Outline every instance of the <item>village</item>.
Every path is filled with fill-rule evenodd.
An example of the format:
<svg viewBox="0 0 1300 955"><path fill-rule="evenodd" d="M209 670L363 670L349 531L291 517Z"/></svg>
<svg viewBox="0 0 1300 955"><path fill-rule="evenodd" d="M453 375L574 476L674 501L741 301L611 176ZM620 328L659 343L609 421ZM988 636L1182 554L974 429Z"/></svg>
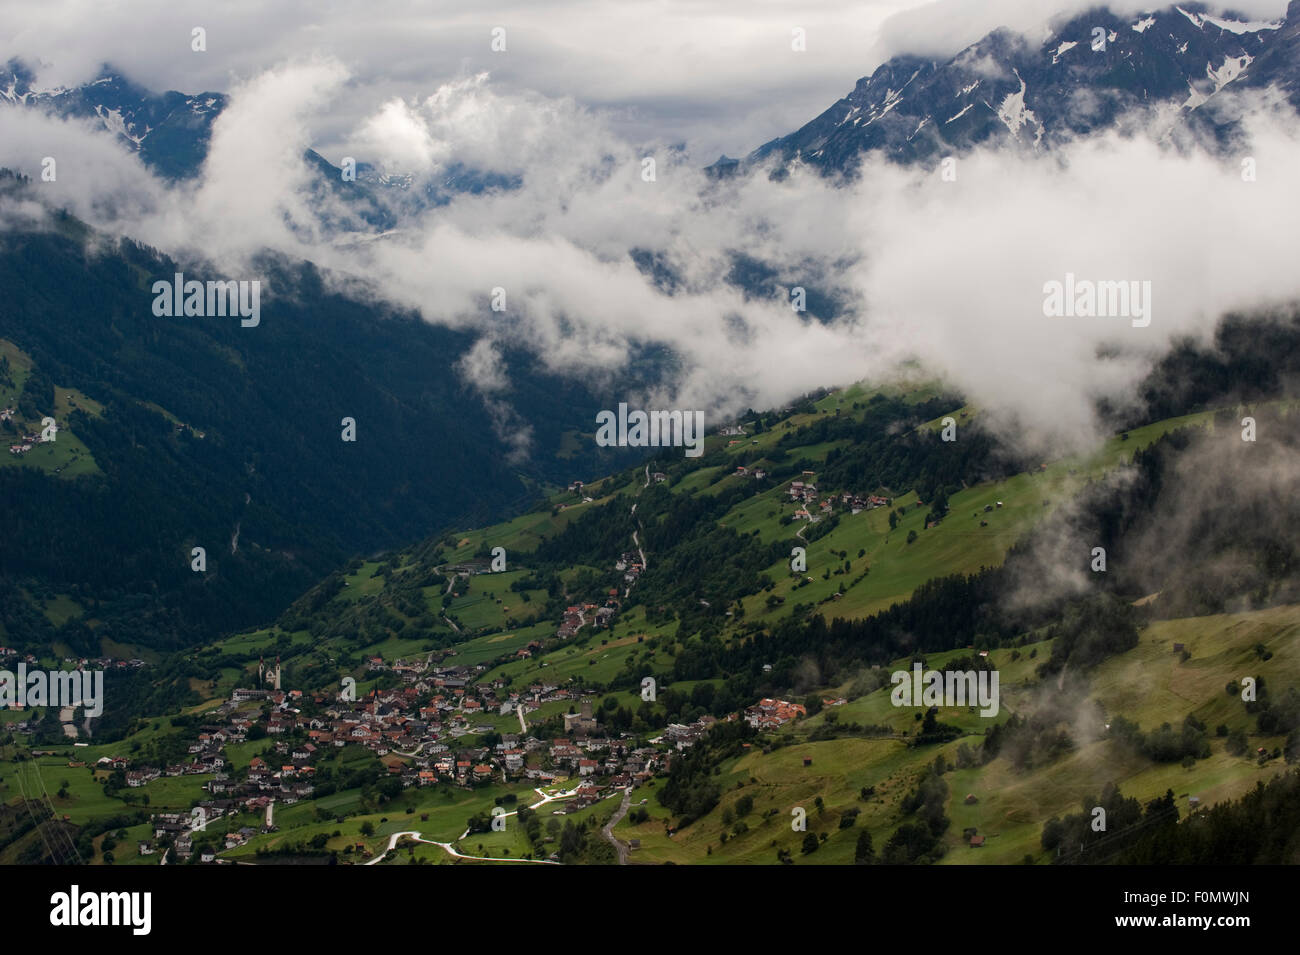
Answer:
<svg viewBox="0 0 1300 955"><path fill-rule="evenodd" d="M151 815L152 838L140 841L138 854L190 861L198 832L218 820L251 817L260 824L223 828L220 848L205 850L198 862L219 862L218 853L243 846L259 835L277 831L275 811L318 797L317 773L329 779L338 749L360 747L378 759L377 778L395 780L403 788L451 787L466 789L523 783L536 787L557 787L565 794L552 813L575 812L668 773L675 757L693 746L718 722L742 721L761 734L808 716L805 705L769 697L722 717L704 715L690 723L671 722L651 736L611 731L600 721L589 689L571 681L566 686L540 679L525 688L513 688L505 678L485 679L492 663L457 664L454 650L408 659L363 658L365 677L374 688L358 695L355 678L346 678L340 691L283 688L281 660L258 662L255 681L232 689L226 699L207 713L187 746L186 759L164 766L117 754L101 757L94 768L116 774L119 786L146 794L151 782L165 777L202 776L205 795L189 812L159 812ZM584 629L608 629L647 567L644 552L638 547L621 553L611 568L621 576L622 587L608 587L601 602L589 600L565 606L554 634L561 640L573 639ZM891 505L889 498L849 493L820 496L812 470L789 483L788 498L801 507L794 514L815 523L839 505L854 513ZM490 571L487 562L472 560L442 568L442 573L467 579ZM233 761L226 747L263 740L264 746ZM549 717L530 729L528 717L549 704L567 705L567 714L548 707ZM765 468L740 465L734 474L757 481L767 480ZM545 649L536 639L513 653L514 659L529 659ZM582 504L592 501L580 480L569 486ZM518 719L518 730L503 731L501 717ZM646 482L663 483L668 476L647 470ZM114 667L140 665L134 661L103 661Z"/></svg>
<svg viewBox="0 0 1300 955"><path fill-rule="evenodd" d="M281 688L281 663L258 662L258 686L236 688L198 729L188 748L187 761L155 767L121 755L102 756L93 768L122 774L127 788L135 791L162 777L205 775L206 796L187 813L162 812L151 815L152 837L137 846L141 856L170 853L175 861L188 861L194 849L196 832L223 818L249 813L263 822L222 832L224 851L241 846L258 834L276 831L274 811L314 797L317 765L334 750L357 745L373 753L403 788L445 785L466 789L525 780L536 786L564 785L572 792L553 812L561 814L580 810L667 772L674 755L693 746L718 720L708 715L690 724L673 723L640 745L629 733L609 734L593 711L593 700L576 689L538 682L521 691L506 691L504 681L474 682L487 666L446 665L398 660L390 664L375 656L367 661L368 672L397 675L401 685L352 698L348 686L335 696ZM741 719L765 732L807 714L803 705L766 698L725 720ZM570 711L562 716L562 729L551 722L538 736L526 731L526 717L546 703L571 701ZM231 765L225 747L261 738L268 743L241 771ZM521 732L498 733L482 717L487 712L519 716ZM199 862L220 861L210 851ZM475 738L491 735L490 746Z"/></svg>
<svg viewBox="0 0 1300 955"><path fill-rule="evenodd" d="M815 472L804 470L801 480L792 481L788 490L790 499L803 505L793 513L795 517L814 523L833 514L836 500L853 515L880 507L891 506L893 500L873 494L861 495L847 492L836 495L830 495L819 500L819 491L815 483Z"/></svg>

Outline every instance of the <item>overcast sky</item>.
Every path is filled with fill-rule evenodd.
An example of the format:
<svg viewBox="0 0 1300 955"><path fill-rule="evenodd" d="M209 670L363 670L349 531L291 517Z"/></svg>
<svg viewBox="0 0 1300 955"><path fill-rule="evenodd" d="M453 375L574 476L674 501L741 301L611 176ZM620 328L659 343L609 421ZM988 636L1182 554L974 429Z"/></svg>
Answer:
<svg viewBox="0 0 1300 955"><path fill-rule="evenodd" d="M222 20L176 11L176 3L54 2L4 14L12 52L48 61L44 82L77 83L108 60L148 87L230 92L198 178L179 184L159 181L102 123L63 122L22 108L0 109L0 164L40 178L39 157L58 156L59 174L40 194L100 227L178 255L202 257L230 277L248 277L264 248L315 261L352 292L418 310L426 320L479 333L460 370L509 428L510 380L505 345L525 345L556 372L597 378L619 370L645 344L668 344L680 358L680 375L658 407L706 408L711 415L776 406L807 390L885 376L913 358L1007 423L1007 433L1077 450L1098 437L1092 401L1101 394L1122 402L1155 356L1179 335L1206 335L1225 311L1296 300L1292 211L1300 206L1300 125L1293 110L1258 96L1243 104L1258 178L1243 182L1238 157L1111 133L1063 146L1050 156L992 146L963 157L956 182L944 182L933 168L903 168L871 159L857 181L840 187L812 174L707 183L699 168L721 151L738 154L807 120L848 90L889 49L953 53L1002 23L1031 33L1042 29L1047 7L1023 2L906 4L532 3L486 15L426 12L430 5L330 3L221 4ZM320 214L348 215L316 195L302 149L314 143L331 159L377 157L436 176L450 158L521 177L520 188L456 200L411 216L383 239L338 234ZM1150 281L1154 290L1151 323L1044 318L1043 285L1070 273L1088 280ZM745 299L724 280L737 248L773 264L794 284L838 290L847 309L826 326L792 311L787 289L766 300ZM681 277L676 295L663 295L629 260L633 247L657 252ZM658 137L692 146L684 157L660 150L656 181L639 176L645 144ZM1282 4L1239 0L1248 15L1276 17ZM208 53L189 51L190 26L207 25ZM493 287L508 290L509 310L497 315L486 307ZM808 53L789 51L792 26L807 29ZM490 30L506 26L507 52L490 53Z"/></svg>
<svg viewBox="0 0 1300 955"><path fill-rule="evenodd" d="M41 79L47 85L73 85L93 77L103 63L111 63L151 90L224 91L290 59L327 56L347 68L352 88L310 132L326 156L348 147L354 127L380 103L395 96L423 99L448 80L487 71L501 91L531 90L548 97L570 97L605 113L616 132L634 142L686 144L697 161L710 162L721 152L736 156L806 123L837 100L890 55L902 51L948 57L1000 25L1032 33L1043 29L1050 17L1094 5L1086 0L798 0L522 0L512 3L466 3L462 0L256 0L196 3L185 0L59 0L21 3L0 3L0 59L15 56L41 64ZM1262 18L1284 13L1286 0L1236 0L1231 6ZM191 30L198 25L207 30L207 52L191 51ZM506 28L506 52L491 51L491 29ZM792 30L805 30L806 52L792 51ZM1114 9L1151 6L1122 0Z"/></svg>

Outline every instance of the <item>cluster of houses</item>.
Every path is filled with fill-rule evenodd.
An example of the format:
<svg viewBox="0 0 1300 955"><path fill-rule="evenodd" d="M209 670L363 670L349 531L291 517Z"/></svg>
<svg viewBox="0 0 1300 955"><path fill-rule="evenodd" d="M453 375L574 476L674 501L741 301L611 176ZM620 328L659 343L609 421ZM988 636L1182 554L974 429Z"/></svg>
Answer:
<svg viewBox="0 0 1300 955"><path fill-rule="evenodd" d="M872 494L864 497L845 493L841 495L841 502L850 508L852 514L856 514L863 510L868 510L892 505L891 499Z"/></svg>
<svg viewBox="0 0 1300 955"><path fill-rule="evenodd" d="M235 812L238 808L232 800L206 800L196 807L201 813L201 827L196 824L196 813L163 812L151 815L152 838L138 841L138 852L141 857L157 854L167 844L178 861L188 860L194 853L194 834L215 821ZM244 844L259 832L273 831L272 814L273 800L263 799L254 811L266 813L266 823L258 828L246 826L223 833L224 849L232 849ZM200 855L200 862L209 863L217 861L213 849L205 849Z"/></svg>
<svg viewBox="0 0 1300 955"><path fill-rule="evenodd" d="M638 552L631 551L622 553L615 565L615 570L623 572L623 580L630 585L634 584L645 569Z"/></svg>
<svg viewBox="0 0 1300 955"><path fill-rule="evenodd" d="M355 697L355 689L346 687L335 696L280 688L279 662L272 671L259 664L260 686L236 688L197 730L185 760L165 767L143 765L124 756L104 756L96 768L124 772L126 785L136 790L159 778L203 774L206 797L192 813L159 813L152 816L153 838L139 843L141 856L174 851L176 860L187 860L195 850L194 814L206 825L219 818L247 813L265 817L263 826L221 832L226 850L243 844L259 832L273 831L273 809L313 797L318 764L333 748L360 745L382 759L386 773L407 788L448 784L468 788L497 781L528 780L537 785L572 779L575 793L553 812L573 811L648 780L667 769L674 753L693 746L717 721L708 715L690 724L672 724L646 746L636 746L628 735L608 735L579 691L541 682L513 691L503 679L481 680L488 664L461 665L429 658L388 663L376 656L365 661L368 671L397 675L398 685ZM505 714L533 712L547 702L578 701L577 711L564 715L564 737L547 741L528 734L523 722L519 733L498 733L491 723L482 722L485 713ZM743 718L759 729L770 730L807 713L803 705L765 698L729 720ZM260 738L265 731L266 749L250 759L245 770L231 766L226 746ZM494 743L485 746L459 737L492 732ZM214 850L205 850L202 861L213 862ZM138 662L103 660L116 666Z"/></svg>
<svg viewBox="0 0 1300 955"><path fill-rule="evenodd" d="M505 714L517 707L532 711L545 702L576 698L567 689L538 683L524 691L505 693L502 681L471 686L469 679L484 667L419 667L399 662L388 667L372 658L369 668L401 673L406 686L374 691L359 701L312 696L314 715L304 714L305 696L298 690L239 688L213 714L215 722L200 727L187 762L163 768L133 765L125 756L102 757L98 768L125 771L127 785L135 789L163 776L211 774L204 787L211 796L198 804L205 825L224 816L242 813L265 814L265 826L222 833L227 850L243 844L258 832L271 831L274 805L289 805L313 795L314 762L331 747L362 745L383 758L389 774L407 787L449 783L467 788L497 780L525 779L542 784L566 778L576 780L575 796L556 811L574 811L625 788L645 782L666 766L668 756L654 746L634 747L629 740L600 736L601 724L593 717L590 698L582 700L580 712L565 716L565 738L548 741L520 734L502 734L493 746L450 747L447 740L489 706ZM152 855L165 846L181 861L193 854L195 825L191 813L160 813L153 816L154 837L139 844L140 855ZM253 726L262 722L270 740L267 754L252 757L241 780L234 774L224 754L225 744L246 741ZM665 736L680 749L693 742L714 722L711 717L689 727L671 727ZM273 740L288 733L293 739ZM201 861L215 861L208 853Z"/></svg>
<svg viewBox="0 0 1300 955"><path fill-rule="evenodd" d="M591 625L597 630L609 627L622 604L618 588L610 588L607 592L603 604L587 602L566 607L555 635L562 640L574 637L584 626ZM634 552L624 552L615 564L615 570L622 572L628 593L644 570L640 555ZM518 656L531 656L534 647L529 645L527 654L521 651Z"/></svg>
<svg viewBox="0 0 1300 955"><path fill-rule="evenodd" d="M749 725L761 731L775 729L799 717L808 715L804 705L771 698L765 698L745 709L744 718Z"/></svg>
<svg viewBox="0 0 1300 955"><path fill-rule="evenodd" d="M561 805L562 810L573 811L584 808L613 793L647 781L666 764L666 756L654 747L632 747L626 740L583 735L573 739L565 738L552 740L546 752L551 768L534 768L526 770L527 777L544 782L556 779L563 774L578 780L574 799Z"/></svg>
<svg viewBox="0 0 1300 955"><path fill-rule="evenodd" d="M10 455L20 456L31 451L36 444L44 442L46 440L40 433L28 433L22 435L17 442L9 446ZM16 412L11 406L0 410L0 422L10 422L14 420Z"/></svg>
<svg viewBox="0 0 1300 955"><path fill-rule="evenodd" d="M705 715L691 724L670 724L664 732L657 740L664 743L679 751L687 749L694 745L717 721L714 717Z"/></svg>
<svg viewBox="0 0 1300 955"><path fill-rule="evenodd" d="M138 658L120 659L109 656L104 656L97 658L64 658L64 663L74 666L79 669L85 670L93 668L108 671L119 671L124 672L138 669L146 665L145 661ZM0 657L5 652L0 647Z"/></svg>
<svg viewBox="0 0 1300 955"><path fill-rule="evenodd" d="M815 484L810 481L799 480L792 481L788 490L791 500L806 503L812 503L817 501L819 492ZM809 478L813 476L812 472L804 472L804 477Z"/></svg>
<svg viewBox="0 0 1300 955"><path fill-rule="evenodd" d="M31 451L35 444L40 443L39 435L33 434L28 434L23 436L18 442L9 446L9 451L11 455L20 456Z"/></svg>
<svg viewBox="0 0 1300 955"><path fill-rule="evenodd" d="M557 632L557 637L564 639L574 636L585 624L584 605L573 605L566 608Z"/></svg>
<svg viewBox="0 0 1300 955"><path fill-rule="evenodd" d="M575 493L582 503L589 503L593 501L593 498L586 494L584 482L576 480L568 486L568 490ZM559 504L560 511L566 509L568 504Z"/></svg>
<svg viewBox="0 0 1300 955"><path fill-rule="evenodd" d="M764 468L755 467L751 469L743 465L738 465L734 474L739 477L751 477L756 480L765 480L767 473Z"/></svg>
<svg viewBox="0 0 1300 955"><path fill-rule="evenodd" d="M574 636L589 623L597 630L609 627L621 604L617 588L612 588L608 591L604 605L588 602L567 606L555 635L561 639L568 639ZM539 644L530 644L527 653L520 652L516 655L522 657L532 656L533 650L541 648ZM625 579L631 583L641 571L638 563L636 571L634 575L625 574ZM623 569L621 562L618 569Z"/></svg>
<svg viewBox="0 0 1300 955"><path fill-rule="evenodd" d="M189 859L193 851L193 826L190 814L178 813L158 813L151 816L150 822L153 832L153 839L143 840L138 843L138 853L142 856L150 856L158 852L163 841L170 842L176 857L181 860Z"/></svg>
<svg viewBox="0 0 1300 955"><path fill-rule="evenodd" d="M576 635L584 626L591 625L597 630L609 627L621 606L621 599L617 588L609 588L603 604L588 602L566 606L555 635L560 639L569 639ZM628 552L621 555L614 568L623 572L623 580L628 586L628 592L644 570L638 553ZM535 641L515 654L520 658L529 658L542 647Z"/></svg>
<svg viewBox="0 0 1300 955"><path fill-rule="evenodd" d="M837 496L831 495L819 501L819 491L815 484L803 480L791 482L788 492L793 501L802 502L804 506L795 511L795 517L815 521L832 513ZM891 499L872 494L862 495L845 492L838 495L838 502L855 515L863 511L891 505ZM811 472L804 472L804 477L813 477Z"/></svg>

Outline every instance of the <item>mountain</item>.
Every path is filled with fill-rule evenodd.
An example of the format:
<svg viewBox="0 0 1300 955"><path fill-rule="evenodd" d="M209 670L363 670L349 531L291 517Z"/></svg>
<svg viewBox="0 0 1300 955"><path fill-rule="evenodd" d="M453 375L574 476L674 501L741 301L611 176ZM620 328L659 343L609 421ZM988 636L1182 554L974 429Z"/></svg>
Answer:
<svg viewBox="0 0 1300 955"><path fill-rule="evenodd" d="M611 400L537 368L531 355L510 351L512 413L489 407L455 369L477 336L432 326L416 316L345 297L311 264L268 257L259 274L278 294L262 301L259 325L245 329L238 318L174 319L154 316L152 282L178 273L207 278L202 262L179 262L135 243L100 237L68 215L52 211L47 222L0 234L0 407L16 412L0 429L7 439L0 474L7 526L0 552L0 643L18 647L55 644L95 653L103 642L175 648L275 616L295 597L355 553L367 553L423 538L455 520L484 520L525 505L539 492L617 458L574 435L593 429L596 412ZM11 453L48 415L58 422L56 440ZM0 202L30 200L34 192L24 181L0 175ZM532 433L532 455L516 461L514 440L520 430ZM206 548L207 571L191 572L189 554L195 545ZM356 442L341 440L345 416L356 420Z"/></svg>
<svg viewBox="0 0 1300 955"><path fill-rule="evenodd" d="M230 319L160 318L150 308L154 280L206 270L52 211L0 233L0 430L13 444L0 463L0 663L103 667L109 703L92 724L36 702L4 719L0 862L306 862L851 863L1299 862L1300 736L1300 578L1299 312L1229 318L1209 345L1181 340L1141 381L1131 407L1098 410L1111 435L1090 455L1032 460L965 397L916 379L816 391L785 407L747 412L709 436L701 456L601 452L590 438L594 411L613 402L508 350L513 417L484 402L456 373L475 338L342 293L314 264L266 254L255 265L272 289L255 329ZM1000 30L948 61L896 57L814 123L738 162L723 155L708 174L722 180L766 156L846 172L871 148L906 162L996 141L1047 150L1065 137L1112 127L1128 110L1232 136L1224 88L1295 90L1296 5L1283 24L1248 24L1185 6L1128 20L1100 11L1061 25L1041 47ZM38 91L11 66L9 103L103 121L165 176L195 175L221 101L151 95L112 75L75 91ZM361 164L347 228L386 228L402 205L515 184L457 167L432 186ZM889 687L913 668L1002 687L988 714L965 698L900 704ZM786 280L780 266L736 252L726 280L756 296ZM669 295L680 280L654 251L629 249L633 262ZM0 211L37 205L26 181L0 170ZM310 149L318 190L341 190L341 170ZM537 453L518 461L512 439L529 428ZM188 832L183 821L197 807L220 824ZM811 294L812 317L834 316L838 302ZM648 377L672 358L633 362ZM49 416L58 439L37 438Z"/></svg>
<svg viewBox="0 0 1300 955"><path fill-rule="evenodd" d="M213 123L229 101L224 94L208 92L191 95L170 91L158 95L107 69L92 82L76 88L34 89L34 74L18 60L12 60L0 70L0 102L36 109L67 119L97 119L157 173L172 180L194 176L206 156Z"/></svg>
<svg viewBox="0 0 1300 955"><path fill-rule="evenodd" d="M1142 389L1159 407L1085 460L1018 462L981 429L981 412L928 385L833 390L782 409L746 414L694 459L671 453L542 499L524 515L350 563L303 595L277 622L163 658L113 682L115 701L86 747L75 751L52 713L23 731L82 857L151 865L149 813L234 798L237 808L215 850L233 861L456 861L460 856L588 863L637 862L763 864L1104 862L1164 855L1208 861L1231 845L1235 862L1296 862L1294 764L1300 757L1300 670L1290 649L1300 628L1300 506L1290 461L1300 430L1292 399L1300 354L1300 315L1227 321L1212 347L1189 346L1154 369ZM891 674L917 663L937 672L1000 673L999 712L990 716L966 706L908 707L892 700ZM37 860L52 850L0 809L0 859ZM67 766L123 752L130 772L92 778ZM256 800L270 796L296 804L259 830ZM1239 440L1240 395L1260 422L1258 446ZM534 810L492 829L489 812L522 800ZM251 689L274 658L274 682L294 697ZM1095 543L1112 557L1107 573L1084 572ZM956 447L940 439L944 416L960 422ZM1107 832L1090 831L1091 806L1106 809ZM1257 699L1239 695L1241 674L1257 678ZM1055 586L1072 565L1085 579L1072 589ZM1208 385L1194 394L1177 388L1187 374ZM806 809L806 832L790 826L792 807ZM127 833L97 847L94 837L110 828ZM264 766L291 755L277 779ZM389 844L411 830L423 843ZM1177 822L1204 810L1202 825Z"/></svg>
<svg viewBox="0 0 1300 955"><path fill-rule="evenodd" d="M1235 111L1224 102L1223 91L1276 87L1300 110L1300 0L1293 0L1283 20L1269 22L1213 13L1202 4L1177 5L1123 18L1102 7L1058 23L1040 43L1001 28L947 60L910 55L894 56L856 84L850 93L798 130L763 144L741 161L723 155L705 171L721 179L763 160L804 163L828 173L852 170L863 152L878 150L895 161L912 162L988 144L1017 144L1028 149L1048 149L1066 139L1107 128L1134 109L1150 114L1162 129L1186 124L1227 140L1235 131ZM0 101L70 118L96 118L161 176L174 179L193 177L202 165L214 121L230 102L222 93L149 92L106 65L97 79L78 87L35 90L32 70L14 59L0 71ZM452 164L432 182L417 182L410 174L393 174L361 161L352 188L340 191L341 170L310 149L306 157L319 171L321 185L349 200L366 226L380 230L392 228L398 214L444 204L457 194L517 188L519 179Z"/></svg>
<svg viewBox="0 0 1300 955"><path fill-rule="evenodd" d="M1267 23L1211 15L1202 5L1175 6L1135 17L1120 17L1100 7L1054 27L1047 39L1037 43L1004 29L995 31L946 61L908 55L894 57L859 81L849 94L797 131L759 146L747 159L748 164L769 159L804 163L826 173L853 170L864 152L875 150L898 162L918 161L987 144L1046 150L1066 139L1111 127L1123 113L1140 109L1165 127L1190 122L1223 136L1231 133L1232 111L1219 111L1223 91L1277 84L1300 110L1300 2L1293 1L1283 21Z"/></svg>
<svg viewBox="0 0 1300 955"><path fill-rule="evenodd" d="M1229 423L1215 411L1246 400L1290 434L1298 420L1284 411L1300 377L1300 312L1224 321L1212 346L1185 345L1163 359L1140 386L1146 412L1118 420L1107 447L1085 461L1031 462L1004 447L982 424L983 415L932 385L876 390L857 386L803 399L786 409L744 415L738 426L710 436L702 458L662 452L632 469L537 499L524 517L432 537L413 547L351 567L310 592L259 638L310 630L318 640L302 652L351 654L396 637L426 636L432 644L503 661L532 639L557 652L550 665L565 671L564 639L554 640L569 604L604 601L612 586L619 590L616 630L647 628L735 650L754 634L818 617L848 621L888 615L937 579L997 568L1045 523L1054 535L1094 537L1114 553L1137 554L1136 538L1159 529L1143 523L1160 498L1180 495L1161 470L1187 453L1187 444L1163 440L1176 429ZM1239 539L1268 558L1235 581L1221 552L1238 545L1231 524L1231 495L1214 496L1198 526L1205 547L1184 566L1167 559L1159 605L1190 613L1222 612L1254 587L1260 601L1292 595L1295 545L1281 525L1300 520L1289 504L1270 516L1249 508L1251 529ZM984 606L957 624L923 621L901 628L886 641L931 650L955 650L977 634L1016 629L1024 621L983 619ZM1103 477L1165 442L1149 485L1105 490ZM630 588L618 564L632 550L632 534L650 558ZM803 546L820 564L815 580L790 571L792 546ZM501 575L483 573L494 546L505 546L509 565ZM961 440L948 445L937 435L946 415L960 424ZM543 677L536 660L511 664L519 676ZM1138 599L1138 579L1102 586ZM1188 568L1201 561L1224 577L1216 584ZM374 599L359 603L350 587L360 587ZM1089 503L1075 514L1067 503L1075 497ZM770 680L798 680L778 667ZM1021 555L1025 578L1038 571ZM815 480L812 496L794 492ZM845 653L870 654L862 644ZM1069 520L1051 524L1058 511Z"/></svg>
<svg viewBox="0 0 1300 955"><path fill-rule="evenodd" d="M60 118L97 121L127 148L136 152L153 173L173 181L196 177L206 157L214 123L230 103L226 94L208 92L190 95L174 91L156 93L139 86L108 65L102 68L97 78L79 87L36 89L33 71L16 58L0 69L0 103L41 111ZM311 187L320 195L327 193L343 201L354 218L322 221L327 227L381 232L395 227L401 216L448 204L457 195L518 188L521 180L516 176L478 170L458 162L449 163L432 181L420 181L408 174L390 174L365 161L356 162L355 180L344 183L343 170L312 149L304 150L304 159L316 175Z"/></svg>

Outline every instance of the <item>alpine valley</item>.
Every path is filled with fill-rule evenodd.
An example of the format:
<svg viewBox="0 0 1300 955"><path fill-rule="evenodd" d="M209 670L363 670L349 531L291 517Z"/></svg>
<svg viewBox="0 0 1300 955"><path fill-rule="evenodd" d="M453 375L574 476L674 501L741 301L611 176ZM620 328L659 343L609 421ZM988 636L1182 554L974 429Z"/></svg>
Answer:
<svg viewBox="0 0 1300 955"><path fill-rule="evenodd" d="M80 705L0 708L0 863L171 864L1127 864L1300 864L1300 307L1271 305L1222 315L1210 340L1182 339L1153 359L1128 403L1095 402L1106 436L1087 452L1040 453L935 368L909 361L867 381L828 381L787 401L704 419L708 431L676 442L597 441L621 404L673 381L679 356L649 342L629 370L594 379L568 374L506 338L509 389L486 400L462 373L476 337L350 287L319 263L266 250L257 327L241 327L240 314L156 316L153 284L176 276L219 284L208 262L107 233L45 198L36 176L0 172L0 432L8 438L0 463L0 671L103 669L102 713ZM1057 21L1046 38L996 30L951 57L893 56L803 127L709 168L715 189L804 169L850 181L867 156L914 168L992 148L1050 157L1066 142L1139 126L1163 141L1234 154L1250 104L1300 111L1300 0L1268 22L1188 4L1122 16L1101 8ZM182 185L200 178L227 94L148 91L115 65L76 88L38 88L34 65L14 59L0 73L0 107L102 128L165 182ZM333 237L380 242L412 214L436 214L466 196L510 198L520 181L464 161L430 184L360 162L354 183L317 151L306 152L315 196L345 198L346 215L317 223ZM726 286L753 298L784 293L793 277L737 239ZM831 326L849 307L832 283L807 288L809 323ZM665 295L688 280L644 248L622 253ZM39 440L44 419L55 419L57 440Z"/></svg>

